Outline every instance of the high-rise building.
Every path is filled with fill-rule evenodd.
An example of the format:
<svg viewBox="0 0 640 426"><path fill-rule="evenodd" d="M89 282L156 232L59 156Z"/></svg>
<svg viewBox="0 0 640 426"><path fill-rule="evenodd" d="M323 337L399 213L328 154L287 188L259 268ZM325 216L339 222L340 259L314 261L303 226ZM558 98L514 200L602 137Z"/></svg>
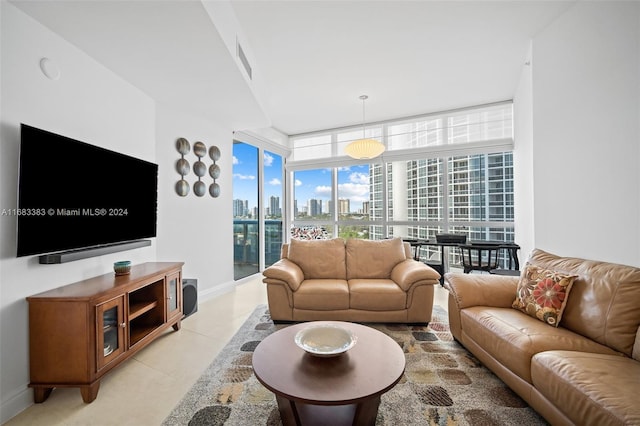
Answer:
<svg viewBox="0 0 640 426"><path fill-rule="evenodd" d="M246 217L248 213L248 200L233 199L233 216L236 217Z"/></svg>
<svg viewBox="0 0 640 426"><path fill-rule="evenodd" d="M350 213L350 199L339 199L338 202L338 214L341 215L345 215Z"/></svg>
<svg viewBox="0 0 640 426"><path fill-rule="evenodd" d="M274 196L270 196L269 203L269 215L273 217L281 217L282 215L280 205L280 197Z"/></svg>
<svg viewBox="0 0 640 426"><path fill-rule="evenodd" d="M370 213L369 211L370 207L370 202L368 201L364 201L362 204L362 208L361 213L365 215L366 215Z"/></svg>
<svg viewBox="0 0 640 426"><path fill-rule="evenodd" d="M323 211L322 204L322 200L314 199L309 199L308 201L308 205L307 209L308 215L312 217L316 217L322 215Z"/></svg>
<svg viewBox="0 0 640 426"><path fill-rule="evenodd" d="M501 228L457 226L455 222L513 222L514 214L513 189L513 155L509 152L502 153L452 157L446 160L437 158L431 159L396 162L388 164L388 181L386 185L388 189L388 220L417 222L416 226L394 225L393 232L394 236L404 236L414 238L428 238L443 230L437 226L425 226L419 222L444 222L446 213L449 224L449 232L466 232L471 240L490 240L513 241L513 228ZM382 218L382 166L372 165L369 172L373 176L370 187L371 220ZM448 203L445 210L444 161L447 161ZM387 236L380 234L382 227L371 227L370 238L380 239Z"/></svg>

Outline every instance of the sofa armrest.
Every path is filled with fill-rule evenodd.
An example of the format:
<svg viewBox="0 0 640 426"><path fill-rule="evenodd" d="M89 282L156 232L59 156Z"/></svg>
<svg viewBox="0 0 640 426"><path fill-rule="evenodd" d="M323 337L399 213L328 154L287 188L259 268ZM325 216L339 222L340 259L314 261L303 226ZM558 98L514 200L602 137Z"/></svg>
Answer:
<svg viewBox="0 0 640 426"><path fill-rule="evenodd" d="M440 274L423 263L412 259L406 259L398 264L392 269L390 278L400 287L405 291L408 291L414 283L421 281L433 281L429 284L436 284L440 278Z"/></svg>
<svg viewBox="0 0 640 426"><path fill-rule="evenodd" d="M455 302L458 309L462 309L473 306L510 307L515 299L519 277L479 274L446 273L444 286L449 292L451 297Z"/></svg>
<svg viewBox="0 0 640 426"><path fill-rule="evenodd" d="M264 283L272 283L275 281L285 282L292 291L296 291L304 279L304 274L299 266L288 259L281 259L276 262L264 270L262 273L265 277L263 280Z"/></svg>

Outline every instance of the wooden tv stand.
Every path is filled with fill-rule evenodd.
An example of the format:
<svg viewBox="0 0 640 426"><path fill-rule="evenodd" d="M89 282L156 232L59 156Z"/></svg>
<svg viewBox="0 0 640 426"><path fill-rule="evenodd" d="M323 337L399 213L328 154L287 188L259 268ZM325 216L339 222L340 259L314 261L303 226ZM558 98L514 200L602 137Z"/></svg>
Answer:
<svg viewBox="0 0 640 426"><path fill-rule="evenodd" d="M34 388L34 402L39 403L44 402L55 387L79 387L84 402L91 403L97 396L101 377L150 343L170 327L179 331L182 317L182 283L181 278L183 262L151 262L133 266L129 275L116 276L113 272L81 281L28 297L29 317L30 387Z"/></svg>

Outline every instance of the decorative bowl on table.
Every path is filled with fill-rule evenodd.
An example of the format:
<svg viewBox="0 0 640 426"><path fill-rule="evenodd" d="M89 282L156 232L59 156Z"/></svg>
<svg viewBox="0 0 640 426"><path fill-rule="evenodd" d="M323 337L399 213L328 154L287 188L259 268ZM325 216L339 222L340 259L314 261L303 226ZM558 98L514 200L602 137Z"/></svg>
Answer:
<svg viewBox="0 0 640 426"><path fill-rule="evenodd" d="M114 269L115 275L126 275L130 273L131 267L131 261L119 261L114 263L113 267Z"/></svg>
<svg viewBox="0 0 640 426"><path fill-rule="evenodd" d="M337 356L351 349L357 343L357 336L351 331L338 325L332 325L325 324L321 325L312 325L305 328L296 333L294 340L297 345L309 354L320 357L330 357Z"/></svg>

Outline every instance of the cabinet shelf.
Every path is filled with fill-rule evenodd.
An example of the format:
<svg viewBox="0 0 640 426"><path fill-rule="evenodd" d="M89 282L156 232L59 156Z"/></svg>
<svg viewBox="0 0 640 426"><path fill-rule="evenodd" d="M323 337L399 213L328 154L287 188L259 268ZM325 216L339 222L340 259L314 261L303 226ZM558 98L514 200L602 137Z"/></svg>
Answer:
<svg viewBox="0 0 640 426"><path fill-rule="evenodd" d="M156 326L150 325L151 326L135 327L130 328L130 346L134 346L136 344L148 335L153 331L161 325Z"/></svg>
<svg viewBox="0 0 640 426"><path fill-rule="evenodd" d="M153 300L155 301L136 303L129 306L129 321L130 321L136 318L153 309L158 306L158 300Z"/></svg>

